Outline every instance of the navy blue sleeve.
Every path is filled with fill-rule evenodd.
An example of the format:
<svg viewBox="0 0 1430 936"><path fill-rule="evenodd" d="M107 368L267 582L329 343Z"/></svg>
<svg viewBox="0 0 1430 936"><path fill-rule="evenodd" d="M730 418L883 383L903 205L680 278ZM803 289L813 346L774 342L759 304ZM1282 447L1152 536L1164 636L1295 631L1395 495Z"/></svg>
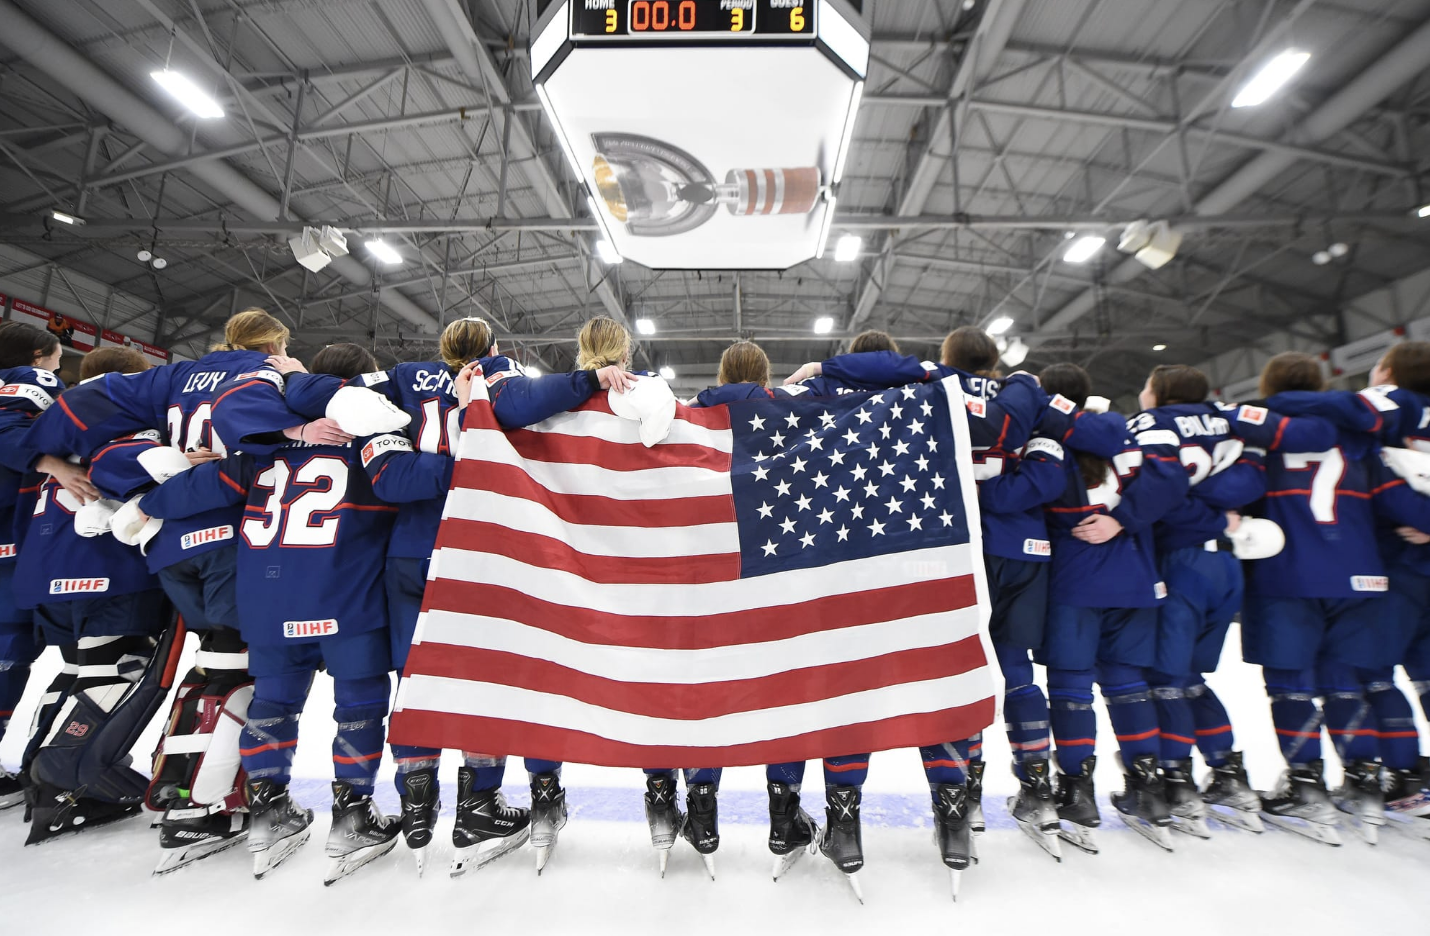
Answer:
<svg viewBox="0 0 1430 936"><path fill-rule="evenodd" d="M1264 468L1257 460L1243 457L1224 470L1208 477L1191 490L1193 500L1203 502L1216 511L1237 510L1264 497L1266 490L1266 480Z"/></svg>
<svg viewBox="0 0 1430 936"><path fill-rule="evenodd" d="M1126 418L1116 412L1098 413L1082 410L1077 413L1070 432L1063 441L1071 449L1099 456L1111 460L1125 450L1128 431Z"/></svg>
<svg viewBox="0 0 1430 936"><path fill-rule="evenodd" d="M214 509L244 503L254 474L252 457L236 452L222 460L203 464L174 476L142 497L139 505L144 514L162 519L180 519Z"/></svg>
<svg viewBox="0 0 1430 936"><path fill-rule="evenodd" d="M874 351L840 355L825 361L821 364L823 376L852 389L875 390L889 388L936 379L939 375L928 369L914 356L897 354L891 351Z"/></svg>
<svg viewBox="0 0 1430 936"><path fill-rule="evenodd" d="M284 379L276 370L265 368L236 377L220 388L215 399L212 423L222 440L233 440L230 447L257 454L269 453L291 441L282 435L284 429L305 424L308 420L290 410L283 393Z"/></svg>
<svg viewBox="0 0 1430 936"><path fill-rule="evenodd" d="M98 450L89 462L89 478L105 497L118 500L127 500L139 492L153 486L156 482L149 472L139 461L138 456L145 451L163 447L155 430L116 440Z"/></svg>
<svg viewBox="0 0 1430 936"><path fill-rule="evenodd" d="M374 493L381 499L390 503L416 502L444 498L450 488L455 460L449 455L416 451L410 439L399 433L386 433L359 440L358 449L363 467L370 479Z"/></svg>
<svg viewBox="0 0 1430 936"><path fill-rule="evenodd" d="M496 373L484 373L496 418L501 425L508 428L518 428L534 424L562 412L571 410L587 401L600 386L595 372L586 370L532 378L521 374L504 358L494 358L491 363L497 368Z"/></svg>
<svg viewBox="0 0 1430 936"><path fill-rule="evenodd" d="M293 373L285 376L284 395L289 409L308 420L318 419L325 416L328 403L336 392L344 386L344 381L336 376L324 374ZM365 385L360 377L354 379L351 383L361 386Z"/></svg>
<svg viewBox="0 0 1430 936"><path fill-rule="evenodd" d="M1189 477L1179 458L1180 438L1175 431L1160 424L1152 413L1145 412L1132 419L1126 429L1131 432L1142 454L1142 464L1136 476L1122 493L1121 502L1109 512L1129 532L1135 533L1148 528L1187 497L1189 489Z"/></svg>
<svg viewBox="0 0 1430 936"><path fill-rule="evenodd" d="M58 378L51 372L31 367L7 369L0 387L0 465L22 474L29 471L44 452L38 445L39 437L33 430L40 416L53 408L62 386Z"/></svg>
<svg viewBox="0 0 1430 936"><path fill-rule="evenodd" d="M153 428L162 429L166 424L165 402L175 365L166 365L134 374L108 373L67 390L36 422L32 443L39 452L63 457L73 454L88 457L102 446L119 437Z"/></svg>
<svg viewBox="0 0 1430 936"><path fill-rule="evenodd" d="M998 394L989 401L990 410L996 408L1002 411L1005 421L999 447L1009 451L1017 450L1025 445L1041 419L1050 399L1033 378L1026 374L1016 374L1004 380Z"/></svg>
<svg viewBox="0 0 1430 936"><path fill-rule="evenodd" d="M1025 512L1057 500L1066 487L1067 478L1064 466L1064 450L1055 440L1036 438L1029 441L1029 448L1012 472L993 477L979 483L978 492L981 510L990 514L1012 514Z"/></svg>

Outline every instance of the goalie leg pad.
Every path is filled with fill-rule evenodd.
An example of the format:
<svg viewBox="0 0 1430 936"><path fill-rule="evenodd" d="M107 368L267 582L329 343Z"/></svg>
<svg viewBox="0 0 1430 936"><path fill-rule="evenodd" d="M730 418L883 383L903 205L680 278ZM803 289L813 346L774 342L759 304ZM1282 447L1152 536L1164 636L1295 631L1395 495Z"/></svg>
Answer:
<svg viewBox="0 0 1430 936"><path fill-rule="evenodd" d="M129 767L129 751L159 707L172 681L181 644L181 624L170 625L158 639L139 635L81 638L77 650L78 674L67 700L63 702L31 766L31 779L65 790L84 790L86 797L117 803L138 803L148 785L148 778Z"/></svg>
<svg viewBox="0 0 1430 936"><path fill-rule="evenodd" d="M247 673L247 651L236 629L220 627L202 631L194 667L185 677L172 705L165 733L154 756L153 777L146 794L146 805L154 810L202 808L210 812L229 812L243 807L243 778L240 754L240 739L253 693L253 681Z"/></svg>
<svg viewBox="0 0 1430 936"><path fill-rule="evenodd" d="M50 732L51 726L69 696L78 675L78 648L72 643L59 647L63 663L61 670L54 678L41 697L32 718L27 745L21 761L21 775L26 774L41 745Z"/></svg>

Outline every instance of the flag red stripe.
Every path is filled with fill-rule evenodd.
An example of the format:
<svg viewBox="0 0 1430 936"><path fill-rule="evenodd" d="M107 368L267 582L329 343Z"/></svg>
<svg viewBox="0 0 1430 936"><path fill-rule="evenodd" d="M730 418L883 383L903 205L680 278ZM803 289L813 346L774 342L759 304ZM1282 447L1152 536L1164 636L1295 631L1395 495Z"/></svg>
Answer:
<svg viewBox="0 0 1430 936"><path fill-rule="evenodd" d="M605 526L668 527L732 522L736 520L733 496L729 494L705 497L675 498L659 500L624 500L597 495L554 492L538 483L526 472L518 467L467 459L457 462L454 468L454 488L488 491L529 500L546 507L566 522Z"/></svg>
<svg viewBox="0 0 1430 936"><path fill-rule="evenodd" d="M638 745L614 741L587 733L505 719L406 709L393 714L390 721L391 743L482 751L495 755L523 756L603 766L662 766L672 764L708 766L747 766L815 759L842 753L897 749L944 743L974 735L993 722L995 701L990 696L972 703L930 713L918 713L769 740L716 748Z"/></svg>
<svg viewBox="0 0 1430 936"><path fill-rule="evenodd" d="M706 446L688 443L663 443L650 449L638 444L611 441L595 437L570 435L554 432L541 432L524 429L506 431L506 436L521 456L533 461L593 465L615 471L629 471L670 467L691 467L726 473L730 468L731 454Z"/></svg>
<svg viewBox="0 0 1430 936"><path fill-rule="evenodd" d="M687 616L633 616L574 607L542 599L505 586L438 578L428 583L422 609L443 608L461 612L491 614L584 642L663 649L700 649L777 640L917 615L945 612L975 605L976 597L972 574L848 594L827 596L803 602L738 611Z"/></svg>
<svg viewBox="0 0 1430 936"><path fill-rule="evenodd" d="M677 402L675 418L695 425L714 430L728 430L731 426L728 409L722 406L693 408ZM609 405L606 392L598 391L584 403L574 408L571 412L598 412L615 415Z"/></svg>
<svg viewBox="0 0 1430 936"><path fill-rule="evenodd" d="M514 530L501 524L448 517L439 527L437 546L462 548L500 555L543 568L565 571L592 582L607 584L637 583L642 584L703 584L739 579L741 560L739 553L635 558L602 556L584 553L559 540L538 534Z"/></svg>
<svg viewBox="0 0 1430 936"><path fill-rule="evenodd" d="M583 672L548 661L506 652L428 643L413 646L408 664L411 671L425 675L492 683L568 697L604 708L648 717L691 720L825 700L857 692L963 674L984 665L985 659L978 636L937 647L912 649L862 660L793 669L762 677L705 683L697 685L623 682Z"/></svg>

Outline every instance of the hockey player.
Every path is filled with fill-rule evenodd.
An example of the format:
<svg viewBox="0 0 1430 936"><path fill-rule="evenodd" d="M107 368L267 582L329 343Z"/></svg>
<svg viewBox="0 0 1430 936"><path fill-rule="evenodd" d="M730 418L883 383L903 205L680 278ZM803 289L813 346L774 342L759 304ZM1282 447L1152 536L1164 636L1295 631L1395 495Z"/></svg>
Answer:
<svg viewBox="0 0 1430 936"><path fill-rule="evenodd" d="M489 325L481 318L464 318L447 325L439 344L441 361L399 364L387 371L361 375L350 382L380 393L412 418L405 430L360 438L357 443L375 494L399 508L387 552L385 576L394 668L401 674L413 639L438 530L451 479L460 429L454 376L473 361L482 365L484 375L496 378L490 389L498 419L511 426L528 425L583 403L596 388L626 379L620 365L593 372L530 379L519 373L509 359L500 356ZM451 876L479 868L520 846L530 835L530 810L508 806L500 791L506 757L464 751L464 764L458 771L458 797ZM392 747L405 841L413 849L421 873L441 802L437 774L440 750L396 743ZM286 404L301 416L324 414L341 383L330 376L295 374L287 378Z"/></svg>
<svg viewBox="0 0 1430 936"><path fill-rule="evenodd" d="M35 635L33 612L15 605L13 586L17 549L14 540L14 513L23 475L33 470L54 475L71 495L88 500L97 496L82 467L36 452L24 441L33 419L52 405L62 386L56 374L62 353L58 340L47 332L24 323L0 322L0 736L2 740L30 675L30 668L41 649ZM22 803L24 794L20 775L9 773L0 764L0 810Z"/></svg>
<svg viewBox="0 0 1430 936"><path fill-rule="evenodd" d="M255 686L241 747L251 819L248 847L254 855L254 875L262 879L308 839L313 813L294 804L287 789L299 718L316 671L323 665L334 680L336 735L334 742L333 820L326 851L330 861L325 881L328 885L392 850L399 832L399 819L383 816L371 799L382 751L390 688L390 649L385 616L372 611L382 605L382 557L396 508L378 502L360 465L360 454L350 442L320 441L328 431L291 414L282 397L283 376L263 366L220 387L212 418L219 435L241 452L212 467L180 473L141 498L143 514L167 520L247 499L237 556L238 614ZM314 370L347 378L376 369L371 355L357 346L339 344L324 349L314 360Z"/></svg>
<svg viewBox="0 0 1430 936"><path fill-rule="evenodd" d="M154 873L162 875L240 843L248 829L239 754L239 737L253 689L238 625L235 586L235 534L242 522L241 503L165 523L145 544L147 563L182 616L186 627L200 636L194 666L180 684L156 758L146 805L164 813L160 831L161 859ZM233 316L225 325L224 342L198 361L174 363L132 378L117 375L87 384L70 395L64 407L37 425L37 433L52 450L67 447L85 450L96 426L118 427L116 412L131 417L134 425L163 430L161 438L127 437L94 451L90 475L106 497L127 502L178 472L222 457L227 452L210 421L217 388L239 373L259 369L268 355L285 353L289 329L261 309L248 309Z"/></svg>
<svg viewBox="0 0 1430 936"><path fill-rule="evenodd" d="M173 609L139 554L107 535L97 535L90 508L52 479L31 474L16 508L25 519L14 582L17 605L35 609L35 620L47 644L59 647L66 665L43 699L24 760L33 790L33 820L26 844L35 844L138 814L150 778L130 768L129 750L165 697L177 648ZM141 354L128 349L105 349L88 354L80 372L85 380L109 371L136 372L149 366Z"/></svg>
<svg viewBox="0 0 1430 936"><path fill-rule="evenodd" d="M1370 389L1362 394L1325 393L1319 361L1310 355L1289 351L1273 357L1262 371L1260 389L1268 407L1289 415L1324 415L1337 426L1336 445L1318 453L1267 453L1267 495L1262 512L1285 530L1286 546L1278 555L1249 564L1242 630L1245 661L1262 666L1278 739L1288 768L1276 790L1262 799L1264 819L1330 845L1340 844L1336 811L1324 785L1320 746L1322 715L1347 764L1346 783L1337 795L1357 815L1362 833L1372 839L1376 822L1383 822L1374 729L1365 729L1368 709L1355 669L1378 665L1377 624L1386 609L1387 576L1376 546L1369 458L1377 435L1397 406L1383 394ZM1325 707L1315 705L1318 683Z"/></svg>
<svg viewBox="0 0 1430 936"><path fill-rule="evenodd" d="M1060 771L1057 794L1064 838L1085 851L1096 852L1091 830L1101 822L1092 793L1096 724L1092 706L1092 685L1100 684L1119 745L1126 782L1125 792L1112 795L1113 804L1132 828L1170 851L1169 813L1157 764L1159 736L1156 710L1148 694L1147 671L1154 661L1157 609L1167 594L1157 570L1152 543L1152 525L1187 492L1187 477L1178 460L1177 437L1146 413L1129 419L1121 451L1083 452L1066 462L1067 485L1058 503L1047 508L1052 554L1047 625L1040 660L1047 664L1051 723ZM1090 392L1090 378L1075 364L1057 364L1040 375L1045 388L1082 406Z"/></svg>
<svg viewBox="0 0 1430 936"><path fill-rule="evenodd" d="M1207 404L1208 382L1203 372L1182 364L1155 367L1138 399L1144 411L1178 436L1180 459L1188 474L1189 494L1160 519L1154 529L1159 569L1168 590L1168 600L1159 608L1156 664L1149 676L1159 715L1161 772L1174 822L1173 829L1208 838L1207 805L1221 807L1219 814L1226 822L1251 831L1260 832L1259 798L1250 787L1227 712L1203 676L1216 668L1230 623L1240 608L1244 588L1241 568L1230 538L1242 521L1237 511L1265 495L1262 455L1267 451L1318 451L1334 443L1330 426L1321 420L1291 419L1259 407ZM1212 771L1205 792L1197 790L1191 770L1191 750L1195 742Z"/></svg>

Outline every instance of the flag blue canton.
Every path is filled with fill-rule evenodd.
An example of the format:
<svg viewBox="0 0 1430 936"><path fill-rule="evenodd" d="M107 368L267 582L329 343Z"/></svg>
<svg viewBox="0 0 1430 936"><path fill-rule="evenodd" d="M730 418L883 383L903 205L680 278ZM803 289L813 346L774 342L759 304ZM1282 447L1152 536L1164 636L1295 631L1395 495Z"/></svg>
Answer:
<svg viewBox="0 0 1430 936"><path fill-rule="evenodd" d="M740 401L729 405L733 433L732 482L740 540L742 577L827 565L831 563L924 548L969 542L946 392L938 383L812 399Z"/></svg>

